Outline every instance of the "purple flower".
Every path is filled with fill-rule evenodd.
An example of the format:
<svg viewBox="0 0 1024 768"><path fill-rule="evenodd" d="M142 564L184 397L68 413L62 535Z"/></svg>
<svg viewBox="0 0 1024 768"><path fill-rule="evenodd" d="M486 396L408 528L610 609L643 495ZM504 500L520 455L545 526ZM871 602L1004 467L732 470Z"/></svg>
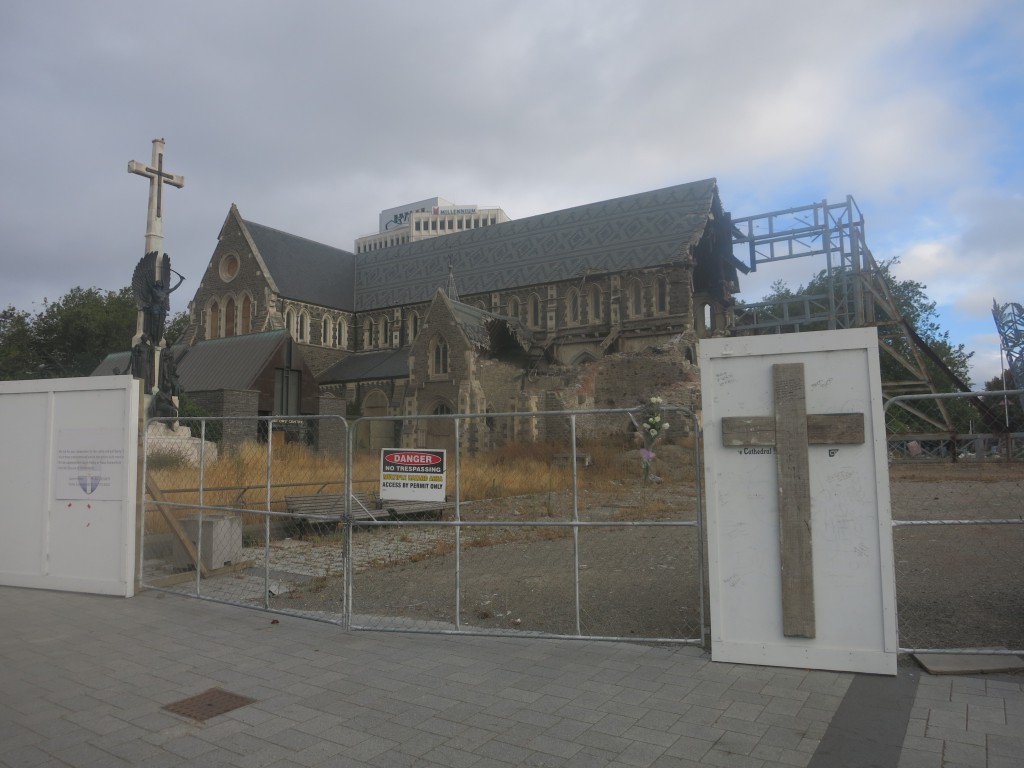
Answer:
<svg viewBox="0 0 1024 768"><path fill-rule="evenodd" d="M654 458L655 458L656 454L652 451L645 448L640 450L640 454L642 458L645 462L648 462Z"/></svg>

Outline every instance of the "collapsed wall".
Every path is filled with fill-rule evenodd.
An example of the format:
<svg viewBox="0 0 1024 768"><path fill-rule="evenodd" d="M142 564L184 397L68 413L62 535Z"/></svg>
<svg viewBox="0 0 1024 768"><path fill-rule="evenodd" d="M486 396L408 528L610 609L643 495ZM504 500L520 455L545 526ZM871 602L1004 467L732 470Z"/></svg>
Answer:
<svg viewBox="0 0 1024 768"><path fill-rule="evenodd" d="M613 354L583 365L557 370L527 381L525 390L535 395L542 405L538 410L573 410L634 408L648 402L651 397L661 397L666 406L681 406L696 412L700 407L700 379L698 367L692 361L693 340L680 335L667 342L635 352ZM608 434L610 422L595 415L577 418L577 436L592 437ZM680 437L686 433L686 423L683 419L673 436Z"/></svg>

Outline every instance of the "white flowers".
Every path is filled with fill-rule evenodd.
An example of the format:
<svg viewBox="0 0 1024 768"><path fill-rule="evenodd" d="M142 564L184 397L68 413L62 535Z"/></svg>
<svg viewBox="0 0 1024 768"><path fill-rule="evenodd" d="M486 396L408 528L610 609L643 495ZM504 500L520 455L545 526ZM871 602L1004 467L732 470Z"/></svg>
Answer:
<svg viewBox="0 0 1024 768"><path fill-rule="evenodd" d="M648 403L645 408L646 417L643 422L643 428L651 438L656 438L662 433L668 429L670 425L663 420L660 409L664 402L662 398L656 396L650 398Z"/></svg>

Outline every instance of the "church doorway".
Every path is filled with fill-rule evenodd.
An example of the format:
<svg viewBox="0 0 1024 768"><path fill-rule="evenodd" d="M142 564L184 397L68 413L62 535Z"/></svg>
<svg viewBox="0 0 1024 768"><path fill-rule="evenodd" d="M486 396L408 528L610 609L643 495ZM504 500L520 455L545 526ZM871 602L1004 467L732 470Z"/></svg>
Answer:
<svg viewBox="0 0 1024 768"><path fill-rule="evenodd" d="M395 426L393 421L370 421L363 423L359 440L360 446L372 450L395 447L394 442ZM380 416L388 416L388 399L380 390L375 390L365 395L360 414L365 417Z"/></svg>
<svg viewBox="0 0 1024 768"><path fill-rule="evenodd" d="M427 441L425 447L434 450L444 449L450 452L454 452L455 446L455 424L454 419L448 418L425 420ZM445 416L455 413L448 401L440 401L429 411L432 416Z"/></svg>

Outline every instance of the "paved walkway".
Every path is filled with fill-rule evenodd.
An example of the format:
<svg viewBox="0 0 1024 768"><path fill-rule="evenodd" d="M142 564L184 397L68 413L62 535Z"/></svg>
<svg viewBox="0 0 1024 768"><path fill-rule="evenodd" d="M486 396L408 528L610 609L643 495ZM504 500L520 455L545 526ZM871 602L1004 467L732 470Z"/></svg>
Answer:
<svg viewBox="0 0 1024 768"><path fill-rule="evenodd" d="M0 765L7 766L370 766L629 766L746 768L876 766L883 768L1024 766L1024 695L1020 678L923 677L908 667L896 678L712 663L699 649L574 641L344 632L332 625L150 592L129 600L0 587ZM161 708L215 687L256 701L198 724Z"/></svg>

